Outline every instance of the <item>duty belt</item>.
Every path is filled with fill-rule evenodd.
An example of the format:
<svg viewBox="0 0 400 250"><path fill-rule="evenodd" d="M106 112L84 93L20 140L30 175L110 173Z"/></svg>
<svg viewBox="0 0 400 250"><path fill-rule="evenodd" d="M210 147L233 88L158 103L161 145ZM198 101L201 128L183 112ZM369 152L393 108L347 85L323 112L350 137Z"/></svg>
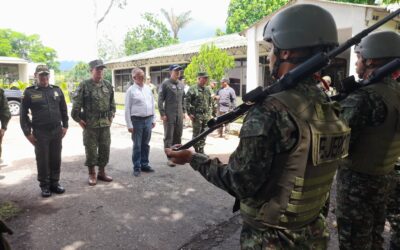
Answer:
<svg viewBox="0 0 400 250"><path fill-rule="evenodd" d="M100 112L92 112L88 111L90 112L85 112L86 116L97 118L107 118L109 117L111 113L110 111Z"/></svg>
<svg viewBox="0 0 400 250"><path fill-rule="evenodd" d="M61 127L61 124L59 123L52 123L48 124L32 124L33 129L40 130L51 130Z"/></svg>

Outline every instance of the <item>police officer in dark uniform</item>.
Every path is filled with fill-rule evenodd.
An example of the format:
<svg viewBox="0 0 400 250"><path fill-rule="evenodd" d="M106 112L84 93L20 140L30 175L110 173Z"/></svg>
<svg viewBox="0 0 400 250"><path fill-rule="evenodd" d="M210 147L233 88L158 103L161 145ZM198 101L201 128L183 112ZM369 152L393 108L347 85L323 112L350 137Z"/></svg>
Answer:
<svg viewBox="0 0 400 250"><path fill-rule="evenodd" d="M37 165L38 177L40 184L42 197L49 197L52 193L61 194L66 190L59 184L61 159L62 139L66 134L68 126L68 115L66 102L62 90L58 87L53 85L49 85L49 68L45 65L38 65L35 71L36 85L26 88L21 107L20 122L23 132L28 140L34 145ZM31 112L31 118L27 115Z"/></svg>

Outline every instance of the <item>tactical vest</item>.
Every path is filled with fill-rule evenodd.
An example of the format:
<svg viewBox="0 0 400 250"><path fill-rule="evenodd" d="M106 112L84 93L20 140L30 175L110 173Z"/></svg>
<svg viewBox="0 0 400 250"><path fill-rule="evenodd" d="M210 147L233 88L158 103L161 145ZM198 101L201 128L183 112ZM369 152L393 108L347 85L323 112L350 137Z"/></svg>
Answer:
<svg viewBox="0 0 400 250"><path fill-rule="evenodd" d="M338 116L338 112L333 103L329 102L322 103L304 96L294 89L272 95L272 97L277 99L286 106L298 129L298 141L292 150L275 155L268 180L253 199L267 201L258 208L253 208L241 202L241 212L244 220L256 227L260 225L286 229L295 229L311 223L319 214L326 201L337 166L338 160L347 156L350 137L350 130Z"/></svg>
<svg viewBox="0 0 400 250"><path fill-rule="evenodd" d="M102 84L101 91L96 90L96 88L93 84L91 80L86 82L83 86L84 89L83 93L84 93L83 99L84 98L83 108L86 116L87 117L93 116L97 118L105 118L110 116L110 110L111 100L113 93L113 89L111 85L106 81L102 80ZM99 92L103 94L99 94Z"/></svg>
<svg viewBox="0 0 400 250"><path fill-rule="evenodd" d="M211 95L211 90L210 88L206 86L201 90L199 86L195 85L193 87L194 103L190 103L190 104L193 108L193 115L197 117L198 116L200 117L206 115L211 116L212 107L212 103L209 102L210 99L212 94Z"/></svg>
<svg viewBox="0 0 400 250"><path fill-rule="evenodd" d="M390 86L381 83L379 84L375 84L365 87L365 89L371 89L382 97L387 109L387 115L383 124L376 127L367 127L362 130L356 142L351 148L349 160L351 160L351 164L349 164L349 168L358 172L373 175L383 175L387 174L393 170L395 162L400 155L400 87L398 84L394 86Z"/></svg>

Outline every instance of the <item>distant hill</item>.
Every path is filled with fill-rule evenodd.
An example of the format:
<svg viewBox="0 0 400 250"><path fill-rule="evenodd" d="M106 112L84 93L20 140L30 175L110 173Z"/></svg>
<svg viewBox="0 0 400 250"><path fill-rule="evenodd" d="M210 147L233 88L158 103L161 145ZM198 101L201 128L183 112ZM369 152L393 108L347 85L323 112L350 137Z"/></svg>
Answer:
<svg viewBox="0 0 400 250"><path fill-rule="evenodd" d="M60 70L63 71L68 71L72 69L78 62L79 61L60 61Z"/></svg>

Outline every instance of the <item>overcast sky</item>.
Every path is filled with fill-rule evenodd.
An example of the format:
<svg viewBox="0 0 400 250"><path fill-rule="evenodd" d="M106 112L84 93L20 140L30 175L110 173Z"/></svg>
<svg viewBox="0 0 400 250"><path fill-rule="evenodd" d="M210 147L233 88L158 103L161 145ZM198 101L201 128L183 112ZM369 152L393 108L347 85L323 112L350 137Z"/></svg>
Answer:
<svg viewBox="0 0 400 250"><path fill-rule="evenodd" d="M34 34L39 34L44 45L54 48L58 52L58 60L80 60L88 62L96 57L95 39L94 8L93 0L1 0L0 28L9 28L29 35ZM225 24L229 0L147 0L141 1L127 0L128 4L123 10L115 6L100 27L100 36L105 34L117 44L121 44L126 33L130 29L141 23L140 15L145 12L155 13L166 22L160 11L161 7L168 11L173 8L175 13L180 13L191 10L193 21L180 31L179 35L180 41L186 41L209 37L213 36L217 27L225 31ZM99 13L103 13L109 0L97 0Z"/></svg>

